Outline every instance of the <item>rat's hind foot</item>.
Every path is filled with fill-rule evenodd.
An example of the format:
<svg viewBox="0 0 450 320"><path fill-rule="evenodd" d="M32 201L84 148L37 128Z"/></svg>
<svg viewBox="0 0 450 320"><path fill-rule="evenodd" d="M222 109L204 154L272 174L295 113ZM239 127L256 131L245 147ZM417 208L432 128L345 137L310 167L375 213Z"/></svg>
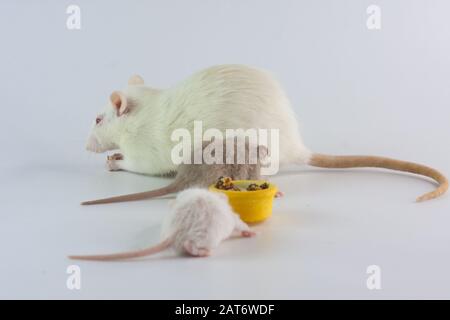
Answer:
<svg viewBox="0 0 450 320"><path fill-rule="evenodd" d="M195 243L193 241L187 240L184 244L184 248L188 254L189 253L192 256L201 257L205 257L210 255L210 250L206 248L201 248L197 247Z"/></svg>
<svg viewBox="0 0 450 320"><path fill-rule="evenodd" d="M197 251L197 256L200 257L205 257L210 256L210 250L205 248L198 248Z"/></svg>
<svg viewBox="0 0 450 320"><path fill-rule="evenodd" d="M241 231L241 236L244 237L252 237L256 235L257 234L253 231L247 230L243 230L245 231Z"/></svg>

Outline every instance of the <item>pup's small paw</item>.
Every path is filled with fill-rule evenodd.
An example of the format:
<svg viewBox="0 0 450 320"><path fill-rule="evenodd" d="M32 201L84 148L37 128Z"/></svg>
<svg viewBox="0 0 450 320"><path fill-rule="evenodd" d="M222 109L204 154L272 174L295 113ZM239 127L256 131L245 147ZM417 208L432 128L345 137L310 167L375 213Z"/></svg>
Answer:
<svg viewBox="0 0 450 320"><path fill-rule="evenodd" d="M210 255L210 250L206 248L198 247L197 246L193 241L189 240L187 240L184 244L184 248L189 255L197 257L205 257Z"/></svg>
<svg viewBox="0 0 450 320"><path fill-rule="evenodd" d="M241 236L244 237L252 237L256 235L257 234L253 231L247 230L243 230L245 231L241 231Z"/></svg>
<svg viewBox="0 0 450 320"><path fill-rule="evenodd" d="M277 191L275 195L275 198L280 198L284 196L284 193L280 191Z"/></svg>
<svg viewBox="0 0 450 320"><path fill-rule="evenodd" d="M210 256L210 250L205 248L198 248L197 251L197 255L195 256L200 257L205 257Z"/></svg>

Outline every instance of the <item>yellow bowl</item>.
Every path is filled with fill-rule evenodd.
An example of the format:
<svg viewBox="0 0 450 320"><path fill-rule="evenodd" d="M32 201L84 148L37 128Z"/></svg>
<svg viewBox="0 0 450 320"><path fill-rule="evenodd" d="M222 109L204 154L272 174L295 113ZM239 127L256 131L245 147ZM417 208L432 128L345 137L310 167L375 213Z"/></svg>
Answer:
<svg viewBox="0 0 450 320"><path fill-rule="evenodd" d="M265 182L269 184L269 188L255 191L242 191L224 190L216 188L214 184L209 187L210 191L223 193L227 195L230 204L234 211L239 214L242 220L250 223L259 222L269 218L272 214L273 200L278 188L273 184L263 180L237 180L232 182L237 186L246 188L249 184L254 183L259 185Z"/></svg>

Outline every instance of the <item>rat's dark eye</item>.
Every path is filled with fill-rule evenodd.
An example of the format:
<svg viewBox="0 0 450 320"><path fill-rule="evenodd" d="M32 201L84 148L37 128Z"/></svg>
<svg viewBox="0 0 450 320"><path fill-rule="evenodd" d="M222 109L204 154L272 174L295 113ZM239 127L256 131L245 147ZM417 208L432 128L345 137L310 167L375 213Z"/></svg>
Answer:
<svg viewBox="0 0 450 320"><path fill-rule="evenodd" d="M98 124L103 120L99 117L97 117L96 120L96 124Z"/></svg>

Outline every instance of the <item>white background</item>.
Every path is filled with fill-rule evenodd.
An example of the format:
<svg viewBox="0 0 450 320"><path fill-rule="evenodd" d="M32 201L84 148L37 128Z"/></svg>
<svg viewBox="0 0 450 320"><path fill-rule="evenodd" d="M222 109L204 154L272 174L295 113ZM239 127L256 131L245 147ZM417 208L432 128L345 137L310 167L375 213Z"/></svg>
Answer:
<svg viewBox="0 0 450 320"><path fill-rule="evenodd" d="M161 221L168 210L167 199L101 206L81 207L79 201L103 196L145 190L170 183L167 179L141 176L124 172L110 173L103 168L106 155L87 154L84 145L92 122L112 91L124 87L130 74L141 73L149 85L164 88L207 66L225 63L243 63L271 70L283 84L299 117L305 142L313 151L338 154L376 154L424 163L450 174L450 92L449 1L255 1L21 1L5 0L0 3L0 70L2 113L0 136L2 148L0 188L0 298L262 298L450 298L449 255L450 196L418 204L414 197L435 188L427 179L379 170L320 170L309 168L290 168L272 179L287 196L276 201L273 218L255 227L259 234L255 239L229 240L208 259L165 256L130 262L104 263L77 262L82 272L82 288L78 291L67 290L66 269L71 263L65 255L77 253L104 253L138 248L156 242ZM366 28L366 8L374 2L382 9L382 30L374 31ZM366 267L373 264L380 265L382 272L382 290L371 291L366 288ZM69 32L66 27L66 8L71 3L81 7L82 30Z"/></svg>

